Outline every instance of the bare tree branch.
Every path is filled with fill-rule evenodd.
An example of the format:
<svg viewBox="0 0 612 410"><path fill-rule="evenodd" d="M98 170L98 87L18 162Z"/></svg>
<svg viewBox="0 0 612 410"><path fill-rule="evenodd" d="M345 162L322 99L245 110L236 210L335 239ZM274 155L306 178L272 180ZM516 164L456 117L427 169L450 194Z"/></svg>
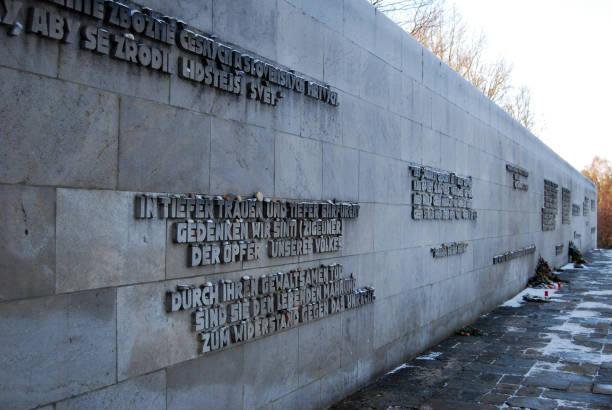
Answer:
<svg viewBox="0 0 612 410"><path fill-rule="evenodd" d="M505 110L524 126L534 132L534 120L529 91L525 86L515 90L510 84L512 68L503 58L489 63L485 53L486 39L483 32L475 36L455 7L445 8L442 0L369 0L377 9L386 14L438 57ZM510 91L514 92L513 96L508 95Z"/></svg>

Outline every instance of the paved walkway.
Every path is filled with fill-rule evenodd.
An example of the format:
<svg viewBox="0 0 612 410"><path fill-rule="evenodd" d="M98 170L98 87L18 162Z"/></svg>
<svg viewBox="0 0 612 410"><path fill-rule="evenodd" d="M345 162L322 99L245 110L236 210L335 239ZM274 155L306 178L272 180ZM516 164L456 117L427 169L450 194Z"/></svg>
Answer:
<svg viewBox="0 0 612 410"><path fill-rule="evenodd" d="M560 277L571 280L571 284L550 295L551 303L506 303L517 307L502 306L479 319L473 326L485 332L484 336L477 337L453 336L336 405L332 409L404 409L408 408L439 409L523 408L544 409L594 408L612 409L612 251L595 251L585 256L591 263L583 269L565 270ZM536 294L535 290L529 289L527 293Z"/></svg>

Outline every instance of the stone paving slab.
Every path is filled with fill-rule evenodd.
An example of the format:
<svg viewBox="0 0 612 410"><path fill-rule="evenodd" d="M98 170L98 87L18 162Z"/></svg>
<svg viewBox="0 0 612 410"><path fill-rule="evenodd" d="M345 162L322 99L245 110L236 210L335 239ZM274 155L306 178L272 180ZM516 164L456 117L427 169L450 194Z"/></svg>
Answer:
<svg viewBox="0 0 612 410"><path fill-rule="evenodd" d="M601 250L588 253L585 258L591 262L582 269L567 269L559 275L572 282L560 290L550 291L549 303L535 303L523 302L517 307L502 306L481 317L471 325L486 333L478 337L453 335L420 356L404 364L363 389L331 407L335 410L358 409L480 409L515 408L548 409L612 409L612 251ZM535 294L539 291L531 290L526 291Z"/></svg>

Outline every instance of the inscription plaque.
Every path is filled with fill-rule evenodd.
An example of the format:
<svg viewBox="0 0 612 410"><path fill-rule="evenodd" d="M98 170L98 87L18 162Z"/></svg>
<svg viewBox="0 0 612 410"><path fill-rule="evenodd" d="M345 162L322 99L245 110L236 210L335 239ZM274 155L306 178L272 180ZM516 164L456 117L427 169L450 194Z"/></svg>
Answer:
<svg viewBox="0 0 612 410"><path fill-rule="evenodd" d="M558 255L562 254L564 246L563 244L559 244L555 246L555 254Z"/></svg>
<svg viewBox="0 0 612 410"><path fill-rule="evenodd" d="M542 231L551 231L556 229L557 199L558 201L558 184L548 180L544 180L544 206L542 209Z"/></svg>
<svg viewBox="0 0 612 410"><path fill-rule="evenodd" d="M504 253L504 254L497 255L493 257L493 264L498 264L506 262L517 258L535 253L536 248L535 244L526 247Z"/></svg>
<svg viewBox="0 0 612 410"><path fill-rule="evenodd" d="M462 254L465 253L468 243L466 242L455 242L447 244L441 244L440 246L431 249L432 255L435 258L440 258L449 256Z"/></svg>
<svg viewBox="0 0 612 410"><path fill-rule="evenodd" d="M572 216L580 216L580 205L576 204L572 204Z"/></svg>
<svg viewBox="0 0 612 410"><path fill-rule="evenodd" d="M570 215L571 197L571 193L570 189L562 188L562 224L569 224L570 222Z"/></svg>
<svg viewBox="0 0 612 410"><path fill-rule="evenodd" d="M136 196L135 207L137 219L158 219L179 220L172 223L172 236L174 243L188 245L187 263L189 267L242 262L262 259L265 247L270 258L307 255L318 253L337 252L342 248L345 219L357 218L359 213L359 204L346 202L338 203L331 201L319 202L271 200L267 198L247 198L213 197L193 194L185 195L155 195L145 194Z"/></svg>
<svg viewBox="0 0 612 410"><path fill-rule="evenodd" d="M512 174L513 178L513 188L519 190L528 191L528 184L522 182L521 177L526 179L529 175L528 171L520 167L510 164L506 164L506 170Z"/></svg>
<svg viewBox="0 0 612 410"><path fill-rule="evenodd" d="M451 172L433 169L417 165L410 165L409 169L412 180L412 218L416 220L477 220L477 211L472 209L472 177L461 177Z"/></svg>
<svg viewBox="0 0 612 410"><path fill-rule="evenodd" d="M207 282L198 286L178 285L176 290L166 293L166 312L192 311L192 328L201 343L199 353L206 353L225 349L231 346L270 335L274 333L374 302L376 293L372 287L357 288L355 274L343 277L343 267L341 263L277 273L254 278L245 275L240 281L221 280L217 283Z"/></svg>
<svg viewBox="0 0 612 410"><path fill-rule="evenodd" d="M332 106L338 106L338 92L331 90L329 85L309 79L291 69L272 64L262 58L220 41L213 35L206 35L189 26L179 18L162 14L147 7L135 7L112 0L44 0L51 5L59 6L83 17L84 23L71 16L65 16L41 5L22 10L22 2L5 0L4 5L7 11L0 22L12 26L10 34L15 36L20 34L24 25L26 33L56 41L66 46L75 43L83 50L90 51L99 56L111 58L133 66L159 72L163 75L176 75L183 80L253 100L265 105L276 106L285 95L286 91L294 92ZM173 52L175 46L184 53ZM175 63L179 72L174 72Z"/></svg>
<svg viewBox="0 0 612 410"><path fill-rule="evenodd" d="M590 201L588 197L586 195L583 202L583 216L588 216L589 214Z"/></svg>

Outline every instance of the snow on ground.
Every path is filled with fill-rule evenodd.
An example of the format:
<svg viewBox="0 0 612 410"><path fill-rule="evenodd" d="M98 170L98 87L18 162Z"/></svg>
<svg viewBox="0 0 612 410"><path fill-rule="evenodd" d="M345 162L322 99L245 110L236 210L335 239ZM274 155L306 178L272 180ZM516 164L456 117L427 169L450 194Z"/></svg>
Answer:
<svg viewBox="0 0 612 410"><path fill-rule="evenodd" d="M588 362L599 365L605 362L612 361L612 355L608 354L603 354L600 349L596 349L576 344L569 338L563 338L554 333L543 334L544 337L548 337L552 340L545 346L534 350L538 351L544 355L563 357L563 360L568 361Z"/></svg>
<svg viewBox="0 0 612 410"><path fill-rule="evenodd" d="M595 318L600 316L600 313L598 312L586 310L578 310L578 309L571 312L570 313L570 318Z"/></svg>
<svg viewBox="0 0 612 410"><path fill-rule="evenodd" d="M568 321L560 325L548 328L549 330L569 332L573 335L576 334L588 334L593 332L593 329L584 327L577 323L573 323ZM561 316L556 319L567 319L567 316Z"/></svg>
<svg viewBox="0 0 612 410"><path fill-rule="evenodd" d="M441 352L431 352L426 355L423 355L416 358L418 360L434 360L442 354Z"/></svg>
<svg viewBox="0 0 612 410"><path fill-rule="evenodd" d="M512 332L526 332L526 328L519 328L511 326L508 326L507 329L507 331Z"/></svg>
<svg viewBox="0 0 612 410"><path fill-rule="evenodd" d="M575 269L574 264L575 263L569 263L565 265L558 269L561 269L559 270Z"/></svg>
<svg viewBox="0 0 612 410"><path fill-rule="evenodd" d="M528 295L532 297L537 296L545 300L545 292L548 291L549 296L546 300L562 302L564 300L556 298L551 298L558 289L534 288L526 288L521 292L514 297L510 299L500 306L507 307L519 307L525 302L523 299L523 295Z"/></svg>
<svg viewBox="0 0 612 410"><path fill-rule="evenodd" d="M594 302L583 302L577 305L577 309L608 309L612 310L612 305L604 304L606 303Z"/></svg>
<svg viewBox="0 0 612 410"><path fill-rule="evenodd" d="M409 364L405 363L399 366L387 373L386 374L388 375L393 374L401 370L407 368L414 367L416 366L407 365Z"/></svg>
<svg viewBox="0 0 612 410"><path fill-rule="evenodd" d="M599 296L603 296L612 295L612 290L606 290L602 291L589 291L584 293L584 295Z"/></svg>

